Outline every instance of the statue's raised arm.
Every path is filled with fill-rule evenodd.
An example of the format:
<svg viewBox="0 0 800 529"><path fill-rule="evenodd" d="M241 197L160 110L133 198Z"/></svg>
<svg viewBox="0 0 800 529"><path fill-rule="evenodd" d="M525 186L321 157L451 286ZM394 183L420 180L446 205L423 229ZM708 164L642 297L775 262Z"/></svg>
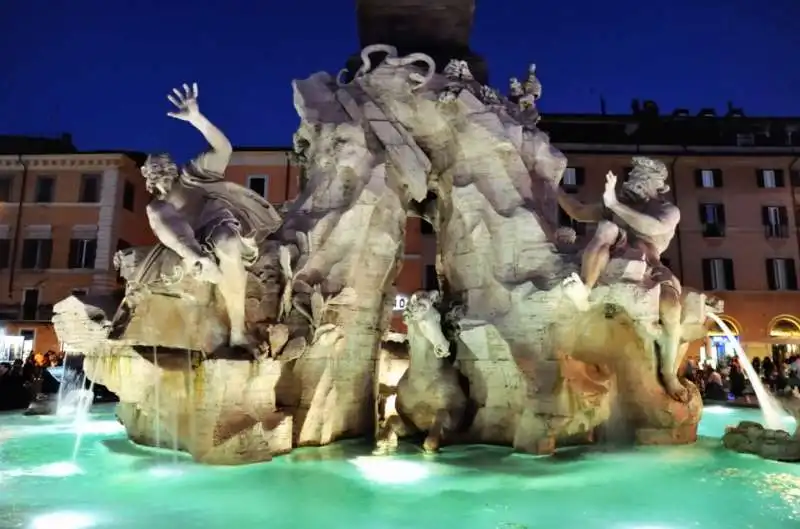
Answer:
<svg viewBox="0 0 800 529"><path fill-rule="evenodd" d="M168 116L190 123L201 132L210 146L209 150L198 156L192 163L196 171L203 175L213 175L221 179L230 160L232 152L232 145L226 136L200 112L198 102L199 89L196 82L191 85L183 84L183 91L173 88L173 93L167 96L168 100L176 107L177 111L169 112Z"/></svg>

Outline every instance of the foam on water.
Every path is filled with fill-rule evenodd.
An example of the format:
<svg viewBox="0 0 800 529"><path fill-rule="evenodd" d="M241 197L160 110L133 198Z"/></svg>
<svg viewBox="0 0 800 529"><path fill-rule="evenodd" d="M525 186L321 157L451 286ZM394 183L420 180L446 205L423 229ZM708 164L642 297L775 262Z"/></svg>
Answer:
<svg viewBox="0 0 800 529"><path fill-rule="evenodd" d="M789 527L800 523L800 466L775 463L723 450L718 439L727 425L758 417L758 410L738 410L716 407L706 408L700 434L708 436L693 446L649 447L623 452L576 449L561 451L551 458L514 454L506 448L478 446L448 448L437 456L427 456L412 448L394 457L372 457L370 447L350 441L319 449L302 449L268 463L243 467L210 467L194 464L184 457L172 464L156 451L142 449L126 441L123 430L105 427L112 419L112 408L99 405L86 424L77 466L69 463L74 438L54 428L59 421L0 414L2 429L13 433L0 442L0 526L39 529L171 529L175 528L306 529L346 527L354 529L439 529L457 524L464 529L532 529L536 527L561 527L567 529L730 529L734 527Z"/></svg>

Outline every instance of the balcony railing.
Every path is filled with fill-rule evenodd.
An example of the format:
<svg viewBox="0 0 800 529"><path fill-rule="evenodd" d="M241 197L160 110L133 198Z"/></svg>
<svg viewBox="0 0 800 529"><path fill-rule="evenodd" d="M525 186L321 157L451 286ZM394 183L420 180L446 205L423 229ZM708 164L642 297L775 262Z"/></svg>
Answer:
<svg viewBox="0 0 800 529"><path fill-rule="evenodd" d="M20 321L43 322L50 322L53 314L53 305L41 305L34 307L24 307L19 304L0 304L0 321Z"/></svg>
<svg viewBox="0 0 800 529"><path fill-rule="evenodd" d="M789 226L786 224L765 224L764 227L765 233L765 237L769 239L782 239L789 238L790 234Z"/></svg>

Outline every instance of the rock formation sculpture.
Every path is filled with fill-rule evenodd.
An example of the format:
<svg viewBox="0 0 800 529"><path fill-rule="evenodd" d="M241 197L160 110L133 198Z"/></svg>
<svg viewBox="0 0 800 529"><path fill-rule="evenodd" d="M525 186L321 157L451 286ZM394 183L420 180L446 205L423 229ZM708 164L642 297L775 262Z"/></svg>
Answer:
<svg viewBox="0 0 800 529"><path fill-rule="evenodd" d="M748 421L742 421L738 425L727 428L722 440L724 447L737 452L754 454L766 459L788 462L800 462L800 392L794 387L778 399L784 408L795 419L796 423L794 434L781 430L771 430L756 422Z"/></svg>
<svg viewBox="0 0 800 529"><path fill-rule="evenodd" d="M143 172L156 199L148 212L161 244L151 249L130 249L116 259L127 282L126 298L113 317L98 318L99 309L70 298L55 307L54 323L62 340L87 352L86 373L120 396L120 417L132 438L142 443L176 445L203 462L230 464L264 460L298 446L326 444L342 438L376 432L381 446L391 449L395 436L414 430L426 432L425 448L433 450L445 441L505 444L531 453L550 453L560 444L590 441L597 429L643 443L684 443L694 441L702 403L694 385L677 379L677 362L690 341L704 336L707 311L716 309L703 294L682 288L658 258L674 234L678 210L662 199L666 170L655 160L635 158L636 174L623 193L638 192L646 201L617 195L615 177L610 175L603 203L612 220L582 214L599 208L573 204L573 217L601 223L592 245L583 248L557 222L557 204L567 205L558 185L568 162L538 127L541 85L532 66L525 83L513 82L508 98L485 84L462 56L444 65L422 52L401 56L393 45L374 43L364 48L354 68L334 76L324 72L293 82L294 104L302 120L293 142L306 171L300 196L280 215L260 197L222 179L230 144L196 109L196 88L177 92L178 115L202 131L213 148L181 171L165 157L151 157ZM392 384L381 379L387 329L408 214L423 217L435 227L441 293L417 293L407 313L410 368ZM376 424L386 388L395 388L397 416Z"/></svg>

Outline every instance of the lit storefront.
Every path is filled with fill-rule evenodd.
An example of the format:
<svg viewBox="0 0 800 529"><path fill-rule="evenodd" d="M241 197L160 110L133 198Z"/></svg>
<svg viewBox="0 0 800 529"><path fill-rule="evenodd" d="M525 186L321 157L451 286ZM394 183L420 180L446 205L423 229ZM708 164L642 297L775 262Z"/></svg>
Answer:
<svg viewBox="0 0 800 529"><path fill-rule="evenodd" d="M708 363L715 368L727 364L730 358L736 356L735 343L740 341L740 329L738 324L729 317L723 316L719 317L727 326L733 334L732 339L715 323L709 330L706 337L705 344L700 349L700 361L701 365Z"/></svg>
<svg viewBox="0 0 800 529"><path fill-rule="evenodd" d="M768 331L771 344L771 355L774 362L781 364L788 358L800 352L800 320L793 316L787 315L783 315L773 318L768 327Z"/></svg>
<svg viewBox="0 0 800 529"><path fill-rule="evenodd" d="M24 360L33 350L33 341L32 337L16 335L13 336L2 333L0 336L0 362L12 362L16 359L20 359Z"/></svg>

